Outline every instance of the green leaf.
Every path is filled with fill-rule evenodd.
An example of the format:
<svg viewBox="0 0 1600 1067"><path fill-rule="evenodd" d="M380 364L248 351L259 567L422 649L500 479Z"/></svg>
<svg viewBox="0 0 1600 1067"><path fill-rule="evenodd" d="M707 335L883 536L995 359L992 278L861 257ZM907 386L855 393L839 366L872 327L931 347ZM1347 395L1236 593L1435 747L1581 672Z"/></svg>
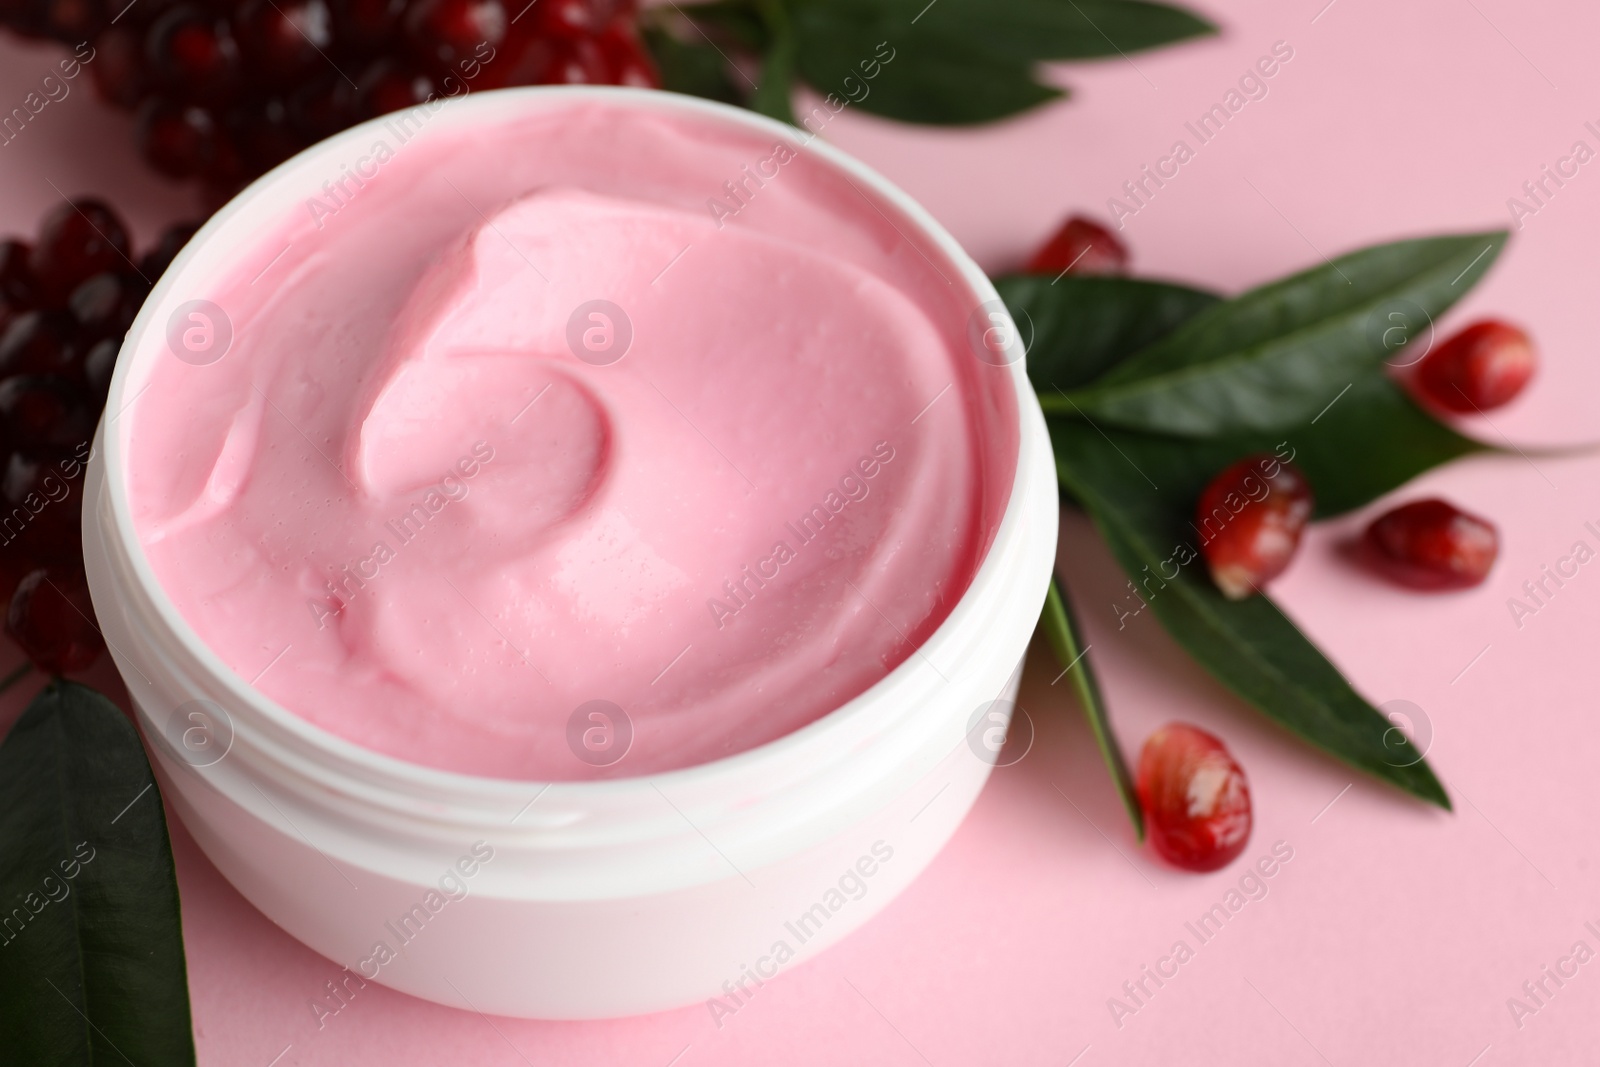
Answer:
<svg viewBox="0 0 1600 1067"><path fill-rule="evenodd" d="M0 1047L7 1062L42 1067L135 1063L176 1067L195 1064L177 889L162 804L136 731L120 711L100 694L75 683L56 680L34 700L0 748L0 909Z"/></svg>
<svg viewBox="0 0 1600 1067"><path fill-rule="evenodd" d="M1044 394L1056 389L1070 390L1098 378L1122 359L1151 344L1220 300L1213 294L1173 284L1109 276L1016 274L994 278L994 284L1028 342L1027 369L1035 389Z"/></svg>
<svg viewBox="0 0 1600 1067"><path fill-rule="evenodd" d="M654 58L661 75L663 89L737 105L744 103L744 95L733 81L728 61L716 48L703 40L699 43L682 40L667 30L656 27L642 28L642 37Z"/></svg>
<svg viewBox="0 0 1600 1067"><path fill-rule="evenodd" d="M930 6L923 0L879 0L879 6L908 21L919 14L916 29L952 39L981 42L983 49L1018 60L1070 60L1122 55L1217 32L1217 26L1179 7L1128 0L938 0ZM857 7L861 0L837 0Z"/></svg>
<svg viewBox="0 0 1600 1067"><path fill-rule="evenodd" d="M1112 368L1104 377L1063 397L1045 397L1046 413L1083 416L1128 428L1195 437L1284 429L1307 421L1359 374L1379 366L1389 351L1383 343L1385 317L1397 309L1435 319L1464 295L1493 262L1508 234L1496 232L1404 241L1365 249L1211 307L1163 339Z"/></svg>
<svg viewBox="0 0 1600 1067"><path fill-rule="evenodd" d="M1344 678L1268 597L1259 595L1235 602L1224 597L1208 578L1190 518L1198 489L1217 471L1214 448L1112 430L1104 434L1089 425L1054 419L1051 428L1060 479L1083 504L1153 613L1180 644L1232 691L1295 733L1360 770L1448 809L1449 797L1419 754Z"/></svg>
<svg viewBox="0 0 1600 1067"><path fill-rule="evenodd" d="M1055 656L1063 668L1063 674L1069 674L1095 738L1097 745L1135 830L1137 840L1143 843L1145 832L1143 813L1138 801L1133 780L1112 729L1099 686L1087 654L1090 648L1079 638L1081 632L1060 579L1053 575L1040 623Z"/></svg>
<svg viewBox="0 0 1600 1067"><path fill-rule="evenodd" d="M888 16L882 4L813 2L797 5L791 13L797 48L796 63L802 78L819 93L871 113L907 122L943 125L977 124L1005 118L1065 95L1064 91L1034 82L1031 63L986 51L977 43L982 37L955 40L910 28L910 17ZM801 123L816 133L835 111L820 104Z"/></svg>
<svg viewBox="0 0 1600 1067"><path fill-rule="evenodd" d="M762 0L761 8L766 18L770 43L763 60L760 82L749 100L749 106L757 112L793 125L797 125L791 102L795 69L796 41L788 21L786 10L778 0Z"/></svg>
<svg viewBox="0 0 1600 1067"><path fill-rule="evenodd" d="M1224 442L1231 455L1212 471L1212 475L1234 460L1252 452L1273 452L1279 442L1287 442L1293 461L1304 471L1314 490L1317 517L1331 517L1362 507L1429 469L1462 456L1494 449L1461 435L1429 415L1384 373L1369 371L1358 377L1315 422L1277 434ZM1199 442L1184 440L1177 447L1194 448ZM1193 487L1196 498L1204 485Z"/></svg>

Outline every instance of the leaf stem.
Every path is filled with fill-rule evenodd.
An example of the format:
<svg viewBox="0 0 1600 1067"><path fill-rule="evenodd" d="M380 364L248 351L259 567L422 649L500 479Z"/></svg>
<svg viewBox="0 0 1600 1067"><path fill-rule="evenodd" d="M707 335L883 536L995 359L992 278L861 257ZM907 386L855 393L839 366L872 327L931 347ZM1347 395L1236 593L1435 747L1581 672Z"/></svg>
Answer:
<svg viewBox="0 0 1600 1067"><path fill-rule="evenodd" d="M1133 780L1113 732L1100 690L1087 654L1089 648L1080 640L1080 630L1060 580L1053 575L1040 622L1054 654L1072 680L1099 748L1124 806L1134 827L1137 840L1143 843L1145 830L1142 812L1135 792Z"/></svg>

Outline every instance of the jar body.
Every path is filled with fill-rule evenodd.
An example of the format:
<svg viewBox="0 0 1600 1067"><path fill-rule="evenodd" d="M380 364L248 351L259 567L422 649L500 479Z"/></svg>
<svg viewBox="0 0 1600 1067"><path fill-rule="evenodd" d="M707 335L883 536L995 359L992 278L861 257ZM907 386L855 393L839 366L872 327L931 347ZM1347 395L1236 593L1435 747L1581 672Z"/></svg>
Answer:
<svg viewBox="0 0 1600 1067"><path fill-rule="evenodd" d="M338 983L351 992L372 981L433 1001L489 1014L552 1019L614 1018L704 1001L714 1016L736 1013L763 985L865 922L921 872L960 825L997 760L994 726L1009 716L1023 657L1043 602L1055 553L1058 493L1047 429L1022 367L1020 350L982 371L1016 410L1015 475L987 550L969 586L934 633L889 675L838 709L780 739L711 763L641 778L545 783L479 778L403 763L323 732L278 706L229 669L188 626L157 583L130 518L116 415L103 419L85 484L84 545L91 591L108 646L126 682L167 803L228 881L276 924L349 971ZM969 299L1003 319L1003 307L983 274L925 212L881 178L825 145L813 149L893 206L957 273ZM451 106L483 112L593 93L660 109L679 109L773 132L771 120L672 94L593 88L497 90ZM177 299L168 280L215 250L191 247L176 262L130 329L106 411L121 412L136 398L128 365L147 354ZM267 215L293 160L222 210L191 245L204 245L240 214ZM360 127L307 151L330 155Z"/></svg>

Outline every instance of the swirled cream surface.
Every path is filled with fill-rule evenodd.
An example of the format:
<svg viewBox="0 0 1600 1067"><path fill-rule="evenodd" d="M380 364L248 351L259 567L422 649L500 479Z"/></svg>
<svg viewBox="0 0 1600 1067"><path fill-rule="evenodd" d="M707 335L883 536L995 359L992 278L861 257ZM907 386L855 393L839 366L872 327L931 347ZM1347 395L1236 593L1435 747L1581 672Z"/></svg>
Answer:
<svg viewBox="0 0 1600 1067"><path fill-rule="evenodd" d="M915 653L969 585L1011 490L1017 418L1004 371L973 357L964 333L976 301L932 242L853 179L803 147L720 120L619 103L567 100L460 125L391 121L299 181L308 199L231 253L227 272L175 279L185 294L219 307L233 336L221 359L159 357L128 412L128 476L136 530L161 583L189 625L240 676L301 718L364 747L420 764L494 777L552 780L644 774L702 763L773 740L841 706Z"/></svg>

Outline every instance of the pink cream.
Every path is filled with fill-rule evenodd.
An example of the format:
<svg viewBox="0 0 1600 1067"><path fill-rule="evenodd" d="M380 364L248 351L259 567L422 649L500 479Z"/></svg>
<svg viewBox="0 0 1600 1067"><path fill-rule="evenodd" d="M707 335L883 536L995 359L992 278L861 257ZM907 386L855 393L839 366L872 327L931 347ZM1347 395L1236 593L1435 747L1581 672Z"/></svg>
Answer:
<svg viewBox="0 0 1600 1067"><path fill-rule="evenodd" d="M803 727L862 692L916 652L967 588L990 541L1014 471L1016 416L1004 373L972 355L964 333L975 302L935 247L911 243L892 208L804 149L725 124L589 102L545 107L513 121L465 131L377 127L318 197L238 256L236 270L195 294L225 309L235 336L224 358L205 366L164 357L131 410L130 480L136 528L160 580L186 621L235 672L304 720L373 750L432 767L505 778L556 780L655 773L735 754ZM633 734L621 758L579 758L571 738L574 713L594 700L622 710L627 724L581 721Z"/></svg>

